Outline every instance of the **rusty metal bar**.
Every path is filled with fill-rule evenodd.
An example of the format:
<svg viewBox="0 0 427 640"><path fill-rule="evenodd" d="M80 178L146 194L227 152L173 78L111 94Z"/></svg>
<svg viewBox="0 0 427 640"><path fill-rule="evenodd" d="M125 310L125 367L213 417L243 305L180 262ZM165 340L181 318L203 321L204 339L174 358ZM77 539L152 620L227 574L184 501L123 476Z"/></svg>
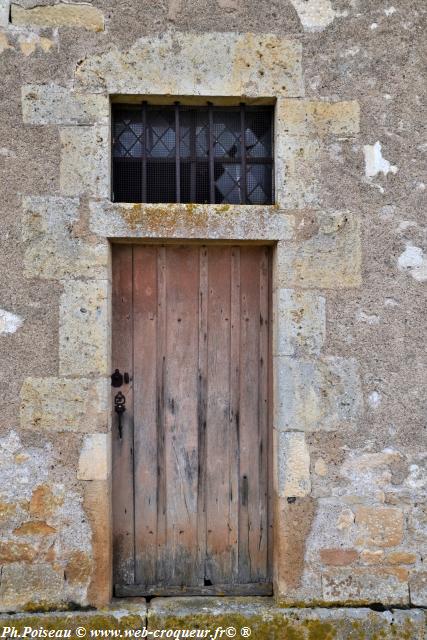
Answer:
<svg viewBox="0 0 427 640"><path fill-rule="evenodd" d="M176 201L178 204L181 200L180 191L180 130L179 107L179 102L175 102L175 154L176 176Z"/></svg>
<svg viewBox="0 0 427 640"><path fill-rule="evenodd" d="M141 178L142 182L141 187L141 200L143 203L147 202L147 102L143 100L142 105L142 126L143 130L141 138L142 146L142 167Z"/></svg>
<svg viewBox="0 0 427 640"><path fill-rule="evenodd" d="M240 137L241 149L241 156L240 179L240 194L241 204L246 204L247 197L246 178L246 156L245 133L245 104L241 102L240 107L240 115L241 133Z"/></svg>
<svg viewBox="0 0 427 640"><path fill-rule="evenodd" d="M214 164L213 141L213 105L209 101L208 106L208 130L209 158L209 200L211 204L215 204L215 195L214 172Z"/></svg>

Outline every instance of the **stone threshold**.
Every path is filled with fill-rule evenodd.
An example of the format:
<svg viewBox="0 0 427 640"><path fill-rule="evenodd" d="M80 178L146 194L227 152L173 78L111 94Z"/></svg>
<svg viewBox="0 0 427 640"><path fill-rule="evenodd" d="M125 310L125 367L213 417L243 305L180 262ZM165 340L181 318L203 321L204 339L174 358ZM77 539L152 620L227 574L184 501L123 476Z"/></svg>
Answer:
<svg viewBox="0 0 427 640"><path fill-rule="evenodd" d="M87 610L0 614L0 638L20 638L26 627L56 631L49 637L109 637L92 633L97 630L111 630L110 637L143 637L142 630L163 632L163 636L152 633L145 637L173 637L237 638L251 637L257 640L376 640L425 640L427 611L420 609L393 609L379 612L366 607L340 607L286 608L278 606L273 598L263 597L176 597L172 598L154 598L147 602L144 598L116 599L107 607L95 610ZM194 631L194 635L177 635L178 630ZM71 636L59 635L59 630L71 630ZM85 635L78 635L78 628L85 628ZM201 635L209 630L210 635Z"/></svg>

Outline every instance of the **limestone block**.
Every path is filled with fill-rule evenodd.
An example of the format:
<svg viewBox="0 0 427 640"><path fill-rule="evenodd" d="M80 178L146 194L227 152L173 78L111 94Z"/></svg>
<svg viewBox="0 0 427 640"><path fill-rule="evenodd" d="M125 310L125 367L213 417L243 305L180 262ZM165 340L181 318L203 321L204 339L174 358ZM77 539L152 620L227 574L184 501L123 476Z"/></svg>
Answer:
<svg viewBox="0 0 427 640"><path fill-rule="evenodd" d="M63 589L64 585L63 572L55 571L50 564L44 563L31 564L25 563L12 563L2 567L2 579L0 585L0 611L11 611L19 609L31 602L32 606L42 602L44 606L48 605L52 605L60 603L63 597Z"/></svg>
<svg viewBox="0 0 427 640"><path fill-rule="evenodd" d="M9 23L10 5L10 0L0 0L0 26L1 28L5 28L7 27Z"/></svg>
<svg viewBox="0 0 427 640"><path fill-rule="evenodd" d="M110 323L108 282L103 280L79 281L64 281L64 291L61 297L60 304L59 357L60 361L59 365L60 375L74 376L85 375L109 375L109 335Z"/></svg>
<svg viewBox="0 0 427 640"><path fill-rule="evenodd" d="M75 77L77 88L98 92L105 90L109 93L205 96L303 96L303 88L301 58L301 44L297 41L271 34L235 33L231 32L186 33L169 30L159 35L141 37L128 51L122 52L114 48L102 54L89 56L77 67Z"/></svg>
<svg viewBox="0 0 427 640"><path fill-rule="evenodd" d="M251 639L260 640L359 640L425 640L425 620L423 611L418 609L410 610L374 611L368 607L341 607L291 606L277 606L272 599L259 598L204 597L155 598L150 601L147 613L147 625L149 629L170 629L172 638L173 629L199 628L204 629L209 627L224 630L228 627L239 629L242 623L251 630ZM319 591L313 600L319 601ZM237 630L236 637L242 637Z"/></svg>
<svg viewBox="0 0 427 640"><path fill-rule="evenodd" d="M322 583L323 599L328 602L357 603L365 603L380 602L385 605L390 604L409 604L409 595L407 579L407 572L392 568L359 568L353 567L351 568L332 568L322 574Z"/></svg>
<svg viewBox="0 0 427 640"><path fill-rule="evenodd" d="M280 128L280 123L276 123L275 170L275 198L279 207L290 209L300 209L319 205L319 186L321 163L320 164L321 145L319 140L300 136L288 136L285 132L281 133Z"/></svg>
<svg viewBox="0 0 427 640"><path fill-rule="evenodd" d="M318 233L307 239L292 243L278 243L276 254L276 277L277 287L326 288L335 289L357 287L361 285L361 246L360 223L359 218L354 214L342 212L338 213L318 212L317 217L319 228Z"/></svg>
<svg viewBox="0 0 427 640"><path fill-rule="evenodd" d="M102 12L89 4L79 3L72 4L62 3L49 6L37 6L28 9L12 3L11 12L11 20L12 24L17 26L40 27L76 27L99 32L104 30L104 18Z"/></svg>
<svg viewBox="0 0 427 640"><path fill-rule="evenodd" d="M280 431L296 430L300 431L333 430L352 423L360 416L363 406L361 385L356 360L337 357L327 357L314 362L306 359L296 359L283 356L274 356L275 394L274 427Z"/></svg>
<svg viewBox="0 0 427 640"><path fill-rule="evenodd" d="M355 522L359 529L359 535L356 541L357 545L371 547L391 547L399 545L402 541L403 537L404 519L403 513L400 509L392 507L378 507L358 506L355 511L356 515Z"/></svg>
<svg viewBox="0 0 427 640"><path fill-rule="evenodd" d="M77 474L77 478L81 480L105 480L110 476L111 462L111 443L110 434L100 433L86 435L80 455Z"/></svg>
<svg viewBox="0 0 427 640"><path fill-rule="evenodd" d="M310 459L309 450L305 440L305 434L300 432L278 432L277 452L278 464L278 493L280 497L303 497L309 495L311 490L310 473Z"/></svg>
<svg viewBox="0 0 427 640"><path fill-rule="evenodd" d="M52 378L26 378L21 390L21 404L20 419L22 428L39 430L56 431L92 432L96 430L105 431L108 425L109 399L109 388L107 380L91 380L83 378L76 379Z"/></svg>
<svg viewBox="0 0 427 640"><path fill-rule="evenodd" d="M111 602L112 592L112 577L113 573L112 564L113 553L112 548L112 539L111 484L110 480L85 482L84 487L84 508L91 527L92 534L93 556L94 568L87 596L89 604L98 607L105 606Z"/></svg>
<svg viewBox="0 0 427 640"><path fill-rule="evenodd" d="M22 233L25 244L24 265L24 272L27 277L38 277L50 279L75 278L83 277L102 278L108 277L109 254L108 242L86 236L82 238L77 235L80 218L79 211L79 200L75 198L45 197L24 197L23 202Z"/></svg>
<svg viewBox="0 0 427 640"><path fill-rule="evenodd" d="M305 31L320 31L324 29L333 22L336 15L340 15L339 11L335 11L330 0L291 0L291 2L297 12L303 27Z"/></svg>
<svg viewBox="0 0 427 640"><path fill-rule="evenodd" d="M62 195L75 196L86 193L94 197L109 197L109 131L107 126L101 125L92 126L70 126L62 129L60 133L61 147L60 176L60 189Z"/></svg>
<svg viewBox="0 0 427 640"><path fill-rule="evenodd" d="M427 607L427 572L418 572L411 576L410 583L411 604L416 606L420 606Z"/></svg>
<svg viewBox="0 0 427 640"><path fill-rule="evenodd" d="M300 136L323 137L328 135L347 136L355 136L359 131L360 109L358 101L330 102L281 98L277 104L277 119L282 135L293 136Z"/></svg>
<svg viewBox="0 0 427 640"><path fill-rule="evenodd" d="M319 354L324 342L326 329L325 304L325 298L310 292L279 288L275 291L274 298L274 344L273 355L293 355L297 353Z"/></svg>
<svg viewBox="0 0 427 640"><path fill-rule="evenodd" d="M276 240L280 238L290 240L293 236L294 216L270 206L252 207L233 205L171 204L139 204L111 203L107 201L91 201L90 206L90 226L93 233L111 238L118 237L169 238L239 240Z"/></svg>
<svg viewBox="0 0 427 640"><path fill-rule="evenodd" d="M39 125L50 124L69 125L78 124L82 125L95 124L108 124L109 114L109 100L107 95L97 94L78 94L65 87L51 83L42 85L34 84L24 85L21 90L23 123Z"/></svg>

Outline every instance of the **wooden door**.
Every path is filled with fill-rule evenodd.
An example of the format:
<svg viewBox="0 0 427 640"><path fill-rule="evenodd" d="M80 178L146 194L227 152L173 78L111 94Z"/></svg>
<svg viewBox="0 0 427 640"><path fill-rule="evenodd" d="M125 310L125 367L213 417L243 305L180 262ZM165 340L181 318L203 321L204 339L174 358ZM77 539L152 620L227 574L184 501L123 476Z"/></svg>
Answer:
<svg viewBox="0 0 427 640"><path fill-rule="evenodd" d="M129 383L112 389L113 399L121 391L127 400L120 435L117 415L113 415L113 470L114 578L116 595L209 594L271 594L271 543L269 397L270 339L270 249L261 246L123 245L113 247L113 368L130 375Z"/></svg>

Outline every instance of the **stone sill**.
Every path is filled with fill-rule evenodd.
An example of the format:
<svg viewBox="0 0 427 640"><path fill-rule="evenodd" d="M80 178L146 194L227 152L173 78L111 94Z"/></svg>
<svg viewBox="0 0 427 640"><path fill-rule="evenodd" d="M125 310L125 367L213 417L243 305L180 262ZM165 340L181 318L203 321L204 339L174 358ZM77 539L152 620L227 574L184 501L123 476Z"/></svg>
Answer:
<svg viewBox="0 0 427 640"><path fill-rule="evenodd" d="M353 638L368 640L381 639L423 640L426 623L426 612L420 609L394 610L379 612L366 608L282 608L276 605L273 598L240 598L178 597L174 598L154 598L147 603L143 598L115 599L110 606L100 610L40 613L0 614L0 633L6 627L16 628L18 635L25 627L40 628L51 630L72 629L71 637L75 639L77 627L83 627L89 637L92 630L102 629L127 630L140 630L145 627L149 630L210 629L213 638L217 629L222 628L225 638L225 630L231 627L236 628L236 637L241 639L241 628L248 627L251 631L251 637L255 640L330 640L349 640ZM170 633L169 637L178 637Z"/></svg>

